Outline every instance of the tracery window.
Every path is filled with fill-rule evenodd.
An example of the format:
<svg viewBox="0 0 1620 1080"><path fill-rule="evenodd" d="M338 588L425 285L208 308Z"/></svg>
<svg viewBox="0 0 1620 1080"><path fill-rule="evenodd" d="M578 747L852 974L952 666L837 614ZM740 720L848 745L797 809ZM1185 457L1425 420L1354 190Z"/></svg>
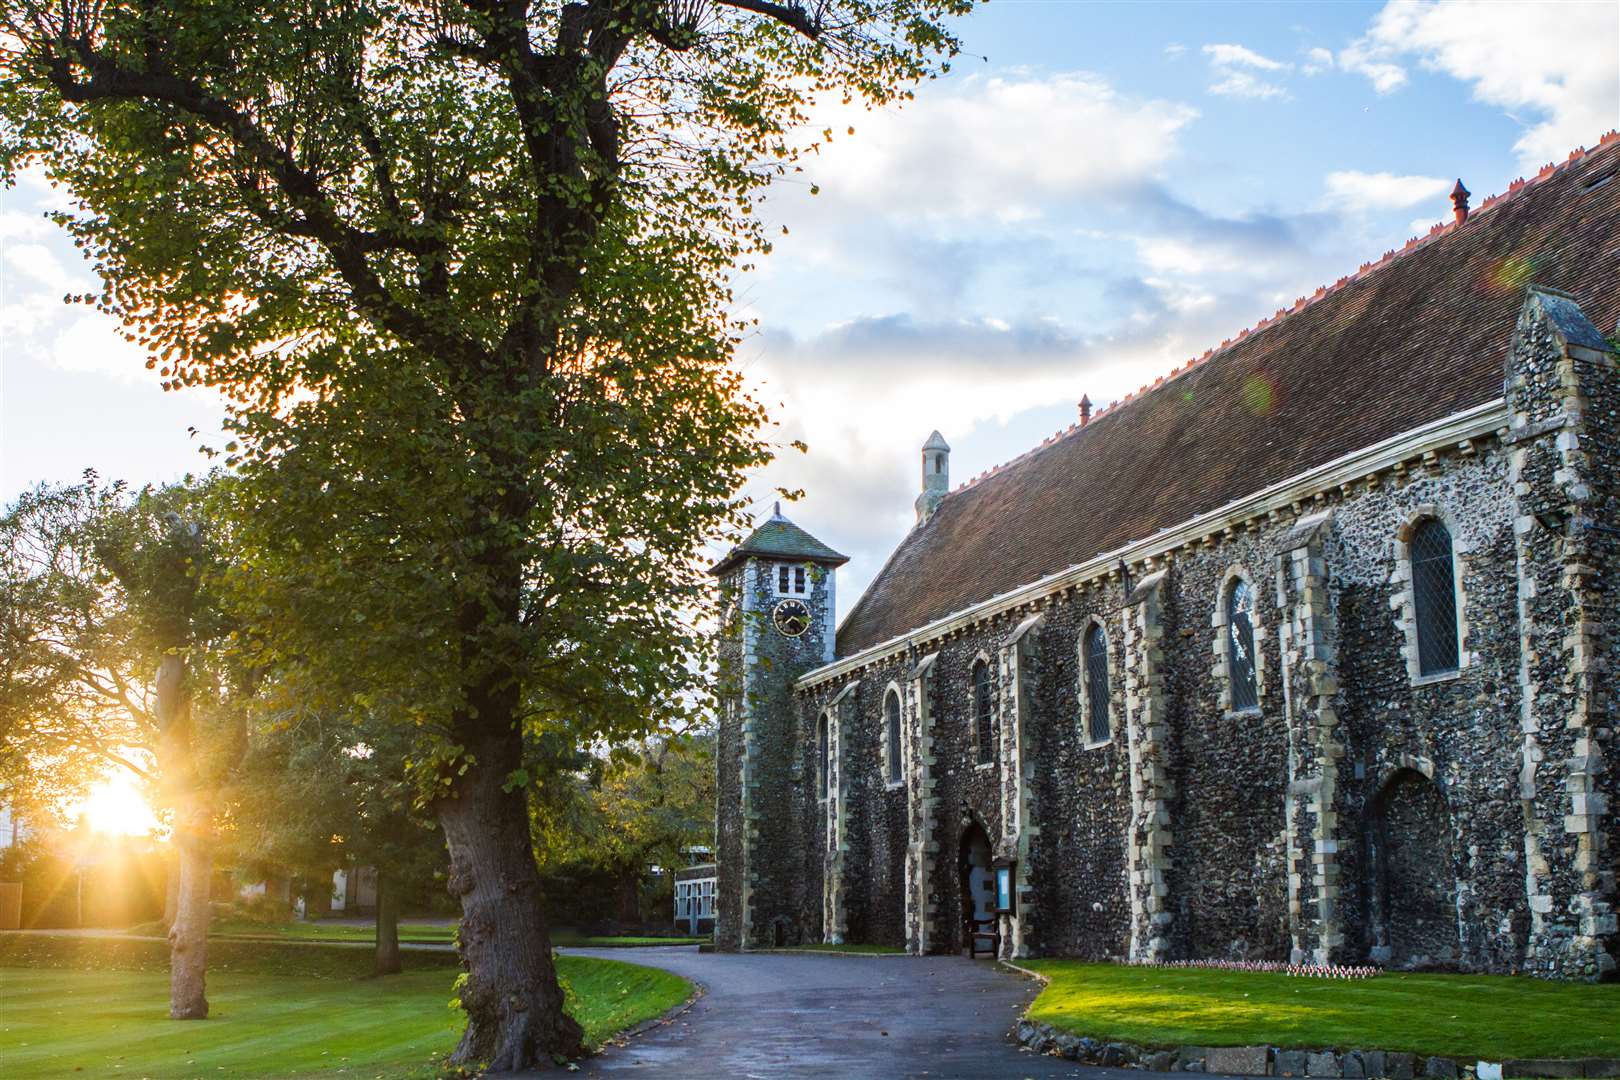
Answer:
<svg viewBox="0 0 1620 1080"><path fill-rule="evenodd" d="M1414 613L1417 637L1419 674L1425 676L1458 671L1460 661L1455 566L1451 533L1443 522L1436 518L1427 518L1413 531L1410 543L1410 556Z"/></svg>
<svg viewBox="0 0 1620 1080"><path fill-rule="evenodd" d="M898 783L902 778L901 745L901 709L899 695L892 690L885 696L884 711L887 764L887 780L892 783Z"/></svg>
<svg viewBox="0 0 1620 1080"><path fill-rule="evenodd" d="M1238 578L1230 586L1227 599L1228 669L1231 709L1238 711L1256 708L1258 704L1258 693L1253 616L1255 596L1252 586L1245 580Z"/></svg>
<svg viewBox="0 0 1620 1080"><path fill-rule="evenodd" d="M972 668L972 692L978 764L983 765L994 760L992 705L989 666L986 661L979 659Z"/></svg>
<svg viewBox="0 0 1620 1080"><path fill-rule="evenodd" d="M1101 624L1093 623L1085 635L1083 649L1084 671L1086 690L1085 703L1087 738L1090 743L1101 743L1109 740L1111 734L1109 720L1110 701L1107 636Z"/></svg>

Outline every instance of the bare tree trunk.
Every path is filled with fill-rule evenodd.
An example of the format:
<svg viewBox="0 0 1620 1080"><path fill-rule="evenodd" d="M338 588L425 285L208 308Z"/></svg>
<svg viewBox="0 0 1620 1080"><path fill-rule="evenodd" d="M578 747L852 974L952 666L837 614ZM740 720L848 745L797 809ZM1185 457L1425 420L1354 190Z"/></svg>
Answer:
<svg viewBox="0 0 1620 1080"><path fill-rule="evenodd" d="M640 903L641 876L637 867L633 864L622 867L619 871L618 894L618 921L622 924L639 928L642 922Z"/></svg>
<svg viewBox="0 0 1620 1080"><path fill-rule="evenodd" d="M213 868L211 844L206 835L195 833L182 838L178 812L175 840L180 852L180 866L176 916L167 934L171 953L171 996L170 1015L172 1019L205 1019L208 1015L208 1004L205 993L207 938L210 918L210 888Z"/></svg>
<svg viewBox="0 0 1620 1080"><path fill-rule="evenodd" d="M159 764L174 810L174 843L181 864L175 918L167 933L171 952L171 1019L205 1019L209 1013L205 990L207 936L212 869L211 808L198 787L192 742L191 707L187 665L183 655L170 652L160 663L156 681L156 708L160 728Z"/></svg>
<svg viewBox="0 0 1620 1080"><path fill-rule="evenodd" d="M438 808L450 855L450 889L463 905L458 945L469 976L461 997L469 1022L452 1062L464 1066L478 1066L493 1072L527 1069L583 1055L582 1029L564 1010L539 892L539 877L531 844L525 789L505 790L507 776L522 765L522 738L512 720L512 703L484 702L476 714L479 732L464 739L471 764Z"/></svg>
<svg viewBox="0 0 1620 1080"><path fill-rule="evenodd" d="M178 853L172 850L165 860L166 880L164 913L162 919L165 935L173 925L177 916L180 891L180 865Z"/></svg>
<svg viewBox="0 0 1620 1080"><path fill-rule="evenodd" d="M402 968L398 929L398 897L392 883L379 867L376 878L376 913L375 917L376 935L375 973L380 976L400 973Z"/></svg>

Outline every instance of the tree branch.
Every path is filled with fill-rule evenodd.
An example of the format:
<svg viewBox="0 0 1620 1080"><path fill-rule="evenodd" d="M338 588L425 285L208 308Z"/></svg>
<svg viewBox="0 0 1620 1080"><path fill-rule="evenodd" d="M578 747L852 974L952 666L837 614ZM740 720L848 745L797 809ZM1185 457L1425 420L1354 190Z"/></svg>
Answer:
<svg viewBox="0 0 1620 1080"><path fill-rule="evenodd" d="M314 239L325 249L359 305L391 333L412 344L447 357L474 358L485 351L474 340L440 330L414 310L394 300L367 261L367 252L390 248L416 253L422 246L422 239L357 229L339 218L316 177L295 163L289 150L279 146L245 114L187 79L172 75L128 70L110 57L95 52L83 38L73 43L77 60L89 74L88 81L77 78L68 59L47 49L44 59L50 80L66 102L85 103L100 101L145 100L173 105L225 134L249 160L263 167L302 217L265 221L268 226L285 235Z"/></svg>
<svg viewBox="0 0 1620 1080"><path fill-rule="evenodd" d="M812 18L804 8L796 3L790 4L777 3L770 0L713 0L719 5L762 15L785 25L814 40L820 37L823 29L819 18Z"/></svg>

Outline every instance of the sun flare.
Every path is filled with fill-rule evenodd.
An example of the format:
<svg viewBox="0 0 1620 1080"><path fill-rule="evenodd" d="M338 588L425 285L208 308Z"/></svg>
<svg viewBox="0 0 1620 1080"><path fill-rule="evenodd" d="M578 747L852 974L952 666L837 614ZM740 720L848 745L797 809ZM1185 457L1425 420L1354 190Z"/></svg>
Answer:
<svg viewBox="0 0 1620 1080"><path fill-rule="evenodd" d="M121 770L105 777L91 788L83 802L71 812L70 817L84 816L95 831L110 835L146 835L159 829L158 819L140 790L133 776Z"/></svg>

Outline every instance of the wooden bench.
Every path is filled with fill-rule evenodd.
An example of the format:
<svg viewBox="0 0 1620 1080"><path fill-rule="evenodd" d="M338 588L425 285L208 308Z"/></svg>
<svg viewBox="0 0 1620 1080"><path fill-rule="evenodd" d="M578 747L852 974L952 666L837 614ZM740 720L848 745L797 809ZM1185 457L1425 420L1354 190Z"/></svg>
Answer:
<svg viewBox="0 0 1620 1080"><path fill-rule="evenodd" d="M998 919L970 920L965 923L964 931L969 953L970 959L976 959L981 945L985 946L988 955L992 958L998 957L1001 938L998 928Z"/></svg>

